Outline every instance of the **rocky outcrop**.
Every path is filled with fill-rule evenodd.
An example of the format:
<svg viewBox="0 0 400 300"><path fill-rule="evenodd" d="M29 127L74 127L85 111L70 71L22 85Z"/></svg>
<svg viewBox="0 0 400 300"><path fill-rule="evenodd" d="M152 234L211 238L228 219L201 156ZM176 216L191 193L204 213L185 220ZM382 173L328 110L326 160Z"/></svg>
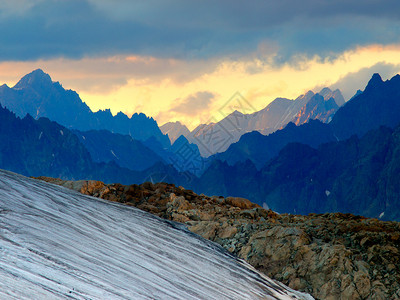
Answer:
<svg viewBox="0 0 400 300"><path fill-rule="evenodd" d="M166 183L153 184L148 182L140 185L125 186L118 184L107 185L98 181L82 181L74 182L44 177L38 178L76 190L85 194L128 204L150 212L164 218L186 224L191 231L219 244L234 254L246 260L256 268L271 277L286 284L292 288L312 294L316 299L400 299L400 224L396 222L387 222L346 214L335 213L303 216L282 214L277 214L270 210L266 210L243 198L198 195L189 190Z"/></svg>

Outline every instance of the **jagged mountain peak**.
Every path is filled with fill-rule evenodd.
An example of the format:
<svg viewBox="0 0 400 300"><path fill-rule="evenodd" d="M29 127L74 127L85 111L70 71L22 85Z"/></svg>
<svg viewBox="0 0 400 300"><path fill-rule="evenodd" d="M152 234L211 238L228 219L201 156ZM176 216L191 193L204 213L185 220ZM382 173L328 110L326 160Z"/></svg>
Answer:
<svg viewBox="0 0 400 300"><path fill-rule="evenodd" d="M344 98L340 90L338 89L333 90L327 87L326 87L322 89L317 93L320 95L326 100L324 101L329 101L331 97L332 98L334 99L336 103L339 107L343 105L345 102Z"/></svg>
<svg viewBox="0 0 400 300"><path fill-rule="evenodd" d="M376 81L383 82L383 81L379 73L374 73L370 81Z"/></svg>
<svg viewBox="0 0 400 300"><path fill-rule="evenodd" d="M160 130L164 133L162 134L167 134L171 142L171 144L174 144L177 139L182 135L186 137L188 137L190 133L189 129L179 121L174 121L176 122L170 122L166 123L160 127Z"/></svg>
<svg viewBox="0 0 400 300"><path fill-rule="evenodd" d="M95 113L82 100L76 92L69 90L65 90L60 83L52 81L51 77L41 69L37 69L26 75L11 89L4 88L0 89L0 103L16 113L19 117L23 118L27 113L31 114L35 119L42 117L46 117L68 128L72 128L86 131L96 129L106 129L113 132L130 135L136 139L144 141L152 136L156 136L159 141L166 147L170 146L169 138L161 133L155 120L141 113L132 115L131 118L120 112L115 116L112 115L110 110L102 110Z"/></svg>
<svg viewBox="0 0 400 300"><path fill-rule="evenodd" d="M315 93L312 91L311 90L307 91L304 95L302 95L298 98L303 97L312 97Z"/></svg>
<svg viewBox="0 0 400 300"><path fill-rule="evenodd" d="M239 116L244 115L244 114L236 109L228 115L225 117L228 118L232 116Z"/></svg>
<svg viewBox="0 0 400 300"><path fill-rule="evenodd" d="M42 69L37 69L21 78L19 82L13 87L16 89L21 89L30 87L37 88L41 88L50 86L54 83L53 82L49 74L45 73Z"/></svg>
<svg viewBox="0 0 400 300"><path fill-rule="evenodd" d="M323 96L326 94L328 94L332 93L332 90L330 88L326 87L325 87L318 93Z"/></svg>
<svg viewBox="0 0 400 300"><path fill-rule="evenodd" d="M368 91L375 88L380 86L383 82L382 78L381 78L380 74L376 73L374 73L372 77L369 81L365 89L365 91Z"/></svg>

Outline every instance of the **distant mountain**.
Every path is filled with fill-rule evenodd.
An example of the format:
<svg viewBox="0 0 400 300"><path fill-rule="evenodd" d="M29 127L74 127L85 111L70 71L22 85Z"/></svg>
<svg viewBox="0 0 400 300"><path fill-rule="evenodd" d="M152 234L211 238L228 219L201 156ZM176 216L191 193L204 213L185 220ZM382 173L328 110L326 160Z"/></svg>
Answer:
<svg viewBox="0 0 400 300"><path fill-rule="evenodd" d="M176 122L169 122L161 126L160 129L161 130L163 134L168 135L169 138L172 145L181 135L182 135L187 138L189 136L190 132L188 128L184 125L183 125L178 121Z"/></svg>
<svg viewBox="0 0 400 300"><path fill-rule="evenodd" d="M94 130L82 132L77 130L71 131L77 136L79 140L89 152L94 162L108 162L113 161L121 167L127 168L131 170L144 170L151 167L158 162L163 162L163 159L147 147L143 145L141 141L135 140L130 136L113 133L106 130Z"/></svg>
<svg viewBox="0 0 400 300"><path fill-rule="evenodd" d="M259 201L263 199L261 193L259 175L260 173L252 162L248 160L243 162L239 162L232 166L229 165L225 162L218 160L213 160L198 180L189 183L189 187L200 193L219 196L237 196L251 199L257 204L262 205L263 201Z"/></svg>
<svg viewBox="0 0 400 300"><path fill-rule="evenodd" d="M379 74L374 74L363 92L354 97L341 108L335 115L332 120L331 125L336 135L340 139L344 139L349 137L354 134L361 136L370 130L378 127L384 125L392 128L400 122L400 75L396 75L391 79L383 82Z"/></svg>
<svg viewBox="0 0 400 300"><path fill-rule="evenodd" d="M301 109L293 120L292 120L294 124L299 125L304 124L311 120L317 119L325 123L328 123L339 108L334 98L329 98L326 100L323 96L319 94L315 94Z"/></svg>
<svg viewBox="0 0 400 300"><path fill-rule="evenodd" d="M207 160L200 155L199 149L197 145L190 143L182 134L171 146L167 148L163 148L161 144L154 138L149 139L143 143L146 147L150 149L160 157L167 164L173 165L176 170L181 173L184 173L186 177L193 178L193 175L198 176L204 169L206 165Z"/></svg>
<svg viewBox="0 0 400 300"><path fill-rule="evenodd" d="M0 162L0 168L5 169L28 176L48 176L65 179L95 179L107 182L117 182L129 184L153 180L158 181L167 180L184 186L188 179L182 175L171 165L158 162L142 171L135 171L119 166L115 161L98 163L94 161L86 148L81 142L77 135L73 133L68 129L46 118L33 119L29 114L22 119L0 105ZM104 132L90 132L86 134L89 142L105 142L110 133ZM143 145L126 143L127 136L118 137L126 142L115 146L116 153L127 145L137 146L139 150L146 149ZM140 154L140 159L148 158L149 162L142 162L141 168L146 163L150 163L150 158L155 160L157 156L149 152ZM111 145L105 145L100 149L95 149L96 154L103 155ZM132 156L130 164L135 164L136 157ZM114 134L110 139L116 138ZM79 134L82 140L82 133Z"/></svg>
<svg viewBox="0 0 400 300"><path fill-rule="evenodd" d="M294 142L302 143L316 147L320 144L336 140L332 131L329 125L325 124L320 121L311 119L309 122L300 126L290 123L283 129L266 136L256 131L243 135L238 142L231 145L228 150L223 153L216 154L213 158L218 160L225 161L230 165L234 165L238 162L243 162L249 159L258 168L260 168L271 159L277 155L281 149L289 143Z"/></svg>
<svg viewBox="0 0 400 300"><path fill-rule="evenodd" d="M369 132L361 138L354 136L346 140L326 143L314 148L304 144L296 143L291 143L285 146L274 158L269 161L258 171L252 161L238 162L234 166L218 160L213 161L209 167L192 187L195 191L216 195L245 197L258 204L278 212L302 214L334 212L349 213L387 220L393 220L400 221L400 180L400 125L393 130L383 126Z"/></svg>
<svg viewBox="0 0 400 300"><path fill-rule="evenodd" d="M290 100L285 98L278 98L271 102L268 106L261 110L250 114L244 114L238 111L235 111L217 123L201 124L188 135L185 135L191 143L197 144L203 157L207 157L216 153L221 153L227 150L230 145L238 141L242 135L253 131L257 131L265 135L272 133L286 126L289 122L293 122L297 125L303 124L312 119L317 119L323 122L328 122L340 106L345 102L340 90L331 91L329 88L325 88L316 94L310 91L294 100Z"/></svg>
<svg viewBox="0 0 400 300"><path fill-rule="evenodd" d="M326 87L319 92L317 93L322 96L323 96L325 100L330 100L328 99L333 98L338 107L340 107L345 104L346 101L345 100L342 94L339 89L337 89L333 91L330 89Z"/></svg>
<svg viewBox="0 0 400 300"><path fill-rule="evenodd" d="M365 216L400 221L400 183L398 175L400 171L400 126L393 130L386 127L382 127L367 133L361 139L355 136L343 141L325 144L316 149L300 144L290 144L285 147L276 158L269 162L262 170L259 179L263 184L262 192L263 200L274 210L302 214L332 212L348 212Z"/></svg>
<svg viewBox="0 0 400 300"><path fill-rule="evenodd" d="M310 125L305 124L297 128L290 124L285 128L267 136L254 132L243 135L238 142L234 143L223 153L218 154L212 157L228 162L230 165L247 160L251 161L259 168L270 159L278 154L285 145L292 142L302 143L314 147L326 142L345 139L354 134L361 136L369 130L378 128L381 124L392 128L400 123L400 76L398 75L384 83L378 73L374 75L363 92L359 92L333 115L333 111L337 110L337 104L333 97L326 99L318 94L311 96L306 105L301 109L297 119L298 123L303 123L309 117L311 121L317 115L325 121L333 120L327 124L321 124L309 121ZM327 89L323 89L322 93L330 97L332 93L327 93Z"/></svg>
<svg viewBox="0 0 400 300"><path fill-rule="evenodd" d="M400 171L400 75L384 82L375 74L364 91L359 93L337 111L329 124L311 120L299 127L290 122L285 128L267 136L254 132L243 135L237 143L232 144L226 152L215 155L211 163L197 182L196 191L216 194L245 197L261 205L265 203L271 208L280 212L307 214L311 212L319 213L340 211L392 220L400 220L400 183L396 174ZM325 103L331 100L322 102L322 97L318 95L319 103Z"/></svg>
<svg viewBox="0 0 400 300"><path fill-rule="evenodd" d="M52 82L49 75L38 69L29 74L25 75L13 88L3 85L0 88L0 103L15 113L22 118L28 113L36 119L42 117L46 117L68 128L82 130L84 131L105 129L117 133L130 135L135 139L144 141L153 136L166 148L170 145L168 137L162 134L155 120L147 117L143 114L135 114L130 118L120 112L116 116L112 116L110 110L100 111L93 113L89 107L82 101L77 93L73 91L64 89L59 82Z"/></svg>

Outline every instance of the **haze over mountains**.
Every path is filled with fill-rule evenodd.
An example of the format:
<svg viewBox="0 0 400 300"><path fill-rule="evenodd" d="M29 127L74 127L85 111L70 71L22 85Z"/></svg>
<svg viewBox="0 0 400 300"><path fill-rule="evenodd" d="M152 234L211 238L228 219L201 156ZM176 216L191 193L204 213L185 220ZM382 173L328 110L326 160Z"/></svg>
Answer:
<svg viewBox="0 0 400 300"><path fill-rule="evenodd" d="M0 148L0 167L31 176L43 175L68 179L92 179L129 184L147 181L164 181L190 188L199 193L245 197L256 203L270 207L279 212L302 213L336 211L357 213L368 216L394 220L400 219L396 198L400 188L391 181L399 159L396 154L398 145L396 125L400 123L400 75L384 82L379 75L375 73L365 89L339 108L341 92L322 89L317 95L310 92L294 100L277 99L260 112L245 115L236 111L221 121L226 123L237 119L244 126L259 126L268 120L267 116L273 112L280 115L271 122L280 126L289 119L293 121L267 136L255 131L244 134L224 152L205 158L201 157L199 148L182 135L178 137L173 131L175 125L187 133L184 126L177 123L169 128L168 136L176 138L173 144L166 147L159 141L168 137L159 130L155 121L143 115L146 124L152 124L148 132L142 132L140 136L150 136L145 140L135 139L135 132L125 135L105 130L72 131L47 119L28 116L20 119L5 108L1 108L1 137L4 142ZM78 124L79 115L88 114L90 121L98 114L87 110L75 92L64 90L59 83L54 83L39 69L26 76L13 88L1 87L0 102L11 107L19 107L19 114L23 116L23 110L50 112L59 105L65 110L61 115L67 118L65 111L69 107L79 107L87 113L77 112L67 124ZM359 184L372 186L375 179L381 183L372 189L362 189ZM217 126L208 124L209 129ZM112 123L115 117L108 120ZM362 137L367 133L369 138ZM383 125L389 127L379 129Z"/></svg>

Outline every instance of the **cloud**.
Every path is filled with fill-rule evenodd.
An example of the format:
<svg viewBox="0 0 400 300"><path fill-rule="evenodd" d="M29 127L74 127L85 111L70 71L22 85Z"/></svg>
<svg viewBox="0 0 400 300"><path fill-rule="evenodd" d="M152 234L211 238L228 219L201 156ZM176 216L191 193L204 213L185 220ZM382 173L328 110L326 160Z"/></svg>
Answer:
<svg viewBox="0 0 400 300"><path fill-rule="evenodd" d="M159 83L167 78L172 82L182 84L190 81L197 77L205 74L214 72L218 65L218 61L214 60L193 60L189 61L173 59L166 59L147 56L138 56L130 55L128 56L118 56L76 59L69 59L61 58L45 60L18 62L0 62L0 81L12 85L16 83L22 75L30 72L35 69L40 68L52 76L57 81L62 79L62 84L67 87L72 87L81 92L85 92L95 94L108 94L127 84L129 79L134 78L138 81L155 84Z"/></svg>
<svg viewBox="0 0 400 300"><path fill-rule="evenodd" d="M187 97L181 102L180 99L176 99L177 103L174 104L170 111L178 113L183 115L190 116L195 116L204 111L208 109L213 100L215 96L213 93L206 91L200 91Z"/></svg>
<svg viewBox="0 0 400 300"><path fill-rule="evenodd" d="M200 123L208 122L210 118L221 119L220 109L238 91L257 110L263 109L274 99L278 97L293 99L311 89L326 87L341 88L346 99L353 95L357 89L363 89L373 72L379 72L388 79L400 64L400 43L389 46L373 45L366 47L356 47L328 60L317 57L310 58L302 57L291 63L276 64L263 57L263 51L272 51L263 47L247 56L221 59L175 59L135 55L121 56L123 55L75 59L60 58L45 60L18 62L0 62L0 83L14 84L25 74L39 67L50 74L53 80L60 81L65 88L76 90L93 111L108 108L115 114L120 111L130 114L137 112L142 112L149 116L153 116L161 124L171 121L180 121L192 129Z"/></svg>
<svg viewBox="0 0 400 300"><path fill-rule="evenodd" d="M373 43L386 44L400 42L400 2L396 0L378 1L374 0L332 1L307 0L299 1L291 0L273 1L255 0L247 3L240 0L199 1L174 0L170 1L152 0L147 1L109 0L70 0L66 1L48 0L6 0L0 2L0 43L2 47L0 54L0 60L32 60L56 58L66 58L79 59L86 57L98 57L133 54L143 56L180 59L207 59L211 57L235 57L242 56L254 51L262 43L273 44L277 52L272 54L277 63L285 63L298 54L303 54L310 58L317 55L323 58L334 56L357 45L367 45Z"/></svg>

